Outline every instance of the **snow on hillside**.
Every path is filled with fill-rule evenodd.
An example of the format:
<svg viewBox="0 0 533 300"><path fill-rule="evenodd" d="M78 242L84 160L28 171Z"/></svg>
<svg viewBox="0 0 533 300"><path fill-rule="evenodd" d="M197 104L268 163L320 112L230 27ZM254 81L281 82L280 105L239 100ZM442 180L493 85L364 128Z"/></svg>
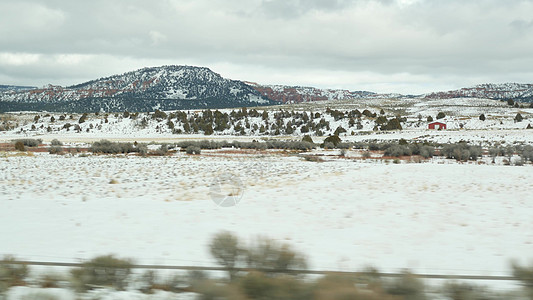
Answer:
<svg viewBox="0 0 533 300"><path fill-rule="evenodd" d="M132 100L137 99L153 100L160 99L201 101L217 99L223 104L235 102L235 106L239 106L239 101L248 105L253 102L257 104L270 103L267 99L262 98L260 94L252 88L242 82L223 78L218 74L205 67L175 66L163 66L161 67L145 68L138 70L95 80L68 87L54 86L50 85L39 89L25 90L11 90L0 95L0 101L26 103L52 103L72 101L79 101L85 99L94 99L123 98ZM94 111L94 107L81 108L76 111Z"/></svg>
<svg viewBox="0 0 533 300"><path fill-rule="evenodd" d="M332 100L357 99L372 97L378 95L374 93L365 91L354 91L335 89L322 89L311 87L276 85L261 85L254 83L247 83L260 92L263 96L276 101L284 103L295 103L308 102Z"/></svg>
<svg viewBox="0 0 533 300"><path fill-rule="evenodd" d="M431 93L423 96L430 98L446 98L469 97L479 98L500 99L516 99L514 100L526 99L530 100L533 95L533 84L505 83L501 84L482 84L474 86L475 87L465 88L444 92Z"/></svg>

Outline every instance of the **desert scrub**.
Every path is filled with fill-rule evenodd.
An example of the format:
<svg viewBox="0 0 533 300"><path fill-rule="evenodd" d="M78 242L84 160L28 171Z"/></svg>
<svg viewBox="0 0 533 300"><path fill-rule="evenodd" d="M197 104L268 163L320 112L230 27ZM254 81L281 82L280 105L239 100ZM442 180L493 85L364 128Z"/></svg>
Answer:
<svg viewBox="0 0 533 300"><path fill-rule="evenodd" d="M533 265L527 266L522 266L514 262L512 264L513 276L519 280L520 282L524 287L528 295L529 299L533 299Z"/></svg>
<svg viewBox="0 0 533 300"><path fill-rule="evenodd" d="M451 281L444 284L443 289L443 294L450 299L454 300L473 299L498 299L493 296L494 292L487 291L485 288L472 284L461 282Z"/></svg>
<svg viewBox="0 0 533 300"><path fill-rule="evenodd" d="M482 154L482 148L479 146L473 146L466 143L461 142L456 144L447 144L443 146L440 152L444 156L449 159L455 159L458 161L477 160Z"/></svg>
<svg viewBox="0 0 533 300"><path fill-rule="evenodd" d="M57 139L53 139L51 142L51 145L54 146L63 146L63 143Z"/></svg>
<svg viewBox="0 0 533 300"><path fill-rule="evenodd" d="M88 150L94 153L115 154L122 153L126 154L129 153L136 152L137 149L130 143L121 143L113 142L106 140L99 140L101 141L94 142Z"/></svg>
<svg viewBox="0 0 533 300"><path fill-rule="evenodd" d="M423 300L427 299L425 292L425 287L423 281L418 278L414 275L406 271L402 276L395 279L387 285L386 290L388 294L393 295L400 296L407 300Z"/></svg>
<svg viewBox="0 0 533 300"><path fill-rule="evenodd" d="M18 140L14 140L15 144L20 143L21 143L25 146L30 147L35 147L40 146L38 145L42 143L42 139L16 139Z"/></svg>
<svg viewBox="0 0 533 300"><path fill-rule="evenodd" d="M309 285L303 281L293 277L287 276L272 277L267 274L255 271L252 271L239 280L238 285L241 291L250 299L313 299L313 292Z"/></svg>
<svg viewBox="0 0 533 300"><path fill-rule="evenodd" d="M29 272L29 270L27 266L23 264L16 264L16 259L12 256L4 256L3 260L0 261L0 292L4 291L8 288L12 286L25 285L25 280Z"/></svg>
<svg viewBox="0 0 533 300"><path fill-rule="evenodd" d="M20 151L24 151L26 150L25 147L24 143L20 141L17 141L14 146L15 148L15 150Z"/></svg>
<svg viewBox="0 0 533 300"><path fill-rule="evenodd" d="M408 145L392 145L385 150L384 153L385 156L399 157L402 156L409 156L413 154L412 151Z"/></svg>
<svg viewBox="0 0 533 300"><path fill-rule="evenodd" d="M324 162L324 161L321 157L314 155L305 155L303 156L305 160L305 161L316 162Z"/></svg>
<svg viewBox="0 0 533 300"><path fill-rule="evenodd" d="M168 146L167 144L162 144L159 149L156 150L152 153L155 155L161 156L165 156L168 152L169 151Z"/></svg>
<svg viewBox="0 0 533 300"><path fill-rule="evenodd" d="M131 273L132 261L129 259L123 259L117 258L112 255L105 256L99 256L83 264L83 266L72 270L71 275L72 283L74 288L79 291L85 291L100 287L112 287L118 290L123 290L127 287L128 279Z"/></svg>
<svg viewBox="0 0 533 300"><path fill-rule="evenodd" d="M197 147L201 149L219 149L223 147L228 147L228 143L225 141L219 142L207 140L203 140L201 141L182 141L177 143L176 146L182 148L182 149L186 149L191 146Z"/></svg>
<svg viewBox="0 0 533 300"><path fill-rule="evenodd" d="M63 152L63 148L60 146L52 146L48 148L48 152L51 154L62 154Z"/></svg>
<svg viewBox="0 0 533 300"><path fill-rule="evenodd" d="M379 280L369 276L366 278L334 274L330 274L324 276L316 281L312 286L313 297L307 299L333 300L344 299L378 300L386 300L399 299L397 298L386 294L381 288ZM357 284L361 284L367 288L359 288Z"/></svg>
<svg viewBox="0 0 533 300"><path fill-rule="evenodd" d="M68 278L67 278L61 274L55 273L48 273L50 274L45 274L40 276L38 280L39 286L43 288L61 288L64 283L68 283Z"/></svg>
<svg viewBox="0 0 533 300"><path fill-rule="evenodd" d="M246 260L248 268L257 269L267 273L289 273L293 270L300 270L308 268L305 256L303 254L296 251L289 245L284 243L280 243L274 240L262 237L260 237L255 244L248 247L245 251Z"/></svg>
<svg viewBox="0 0 533 300"><path fill-rule="evenodd" d="M201 154L201 149L199 147L195 146L191 146L193 145L186 147L186 153L192 155L197 155Z"/></svg>
<svg viewBox="0 0 533 300"><path fill-rule="evenodd" d="M238 237L229 232L224 231L216 234L213 238L209 245L209 249L211 254L219 264L226 268L229 274L231 280L235 279L238 272L234 269L241 266L244 258L244 249L241 245Z"/></svg>
<svg viewBox="0 0 533 300"><path fill-rule="evenodd" d="M192 146L197 147L201 149L215 149L226 148L249 149L263 150L268 149L274 149L295 150L304 151L313 149L316 147L314 143L307 141L291 141L269 140L262 142L255 141L251 142L247 142L235 141L231 142L225 141L212 141L204 140L202 141L182 141L176 144L176 146L182 149L186 149Z"/></svg>
<svg viewBox="0 0 533 300"><path fill-rule="evenodd" d="M313 149L316 147L314 143L312 143L305 141L286 141L272 140L268 140L264 143L266 143L266 147L269 149L275 149L296 150L305 151Z"/></svg>

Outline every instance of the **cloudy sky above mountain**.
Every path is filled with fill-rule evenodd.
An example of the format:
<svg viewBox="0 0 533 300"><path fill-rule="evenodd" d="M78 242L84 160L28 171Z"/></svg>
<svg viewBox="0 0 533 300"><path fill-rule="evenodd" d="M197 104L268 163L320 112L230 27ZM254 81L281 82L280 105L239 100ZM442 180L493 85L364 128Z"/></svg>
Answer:
<svg viewBox="0 0 533 300"><path fill-rule="evenodd" d="M533 0L479 0L475 1L453 0L444 1L434 0L157 0L72 1L56 0L1 0L0 8L0 84L35 85L53 84L68 85L149 66L176 64L206 66L225 77L267 84L304 85L384 92L420 93L438 90L446 90L482 83L518 82L531 84L533 77Z"/></svg>

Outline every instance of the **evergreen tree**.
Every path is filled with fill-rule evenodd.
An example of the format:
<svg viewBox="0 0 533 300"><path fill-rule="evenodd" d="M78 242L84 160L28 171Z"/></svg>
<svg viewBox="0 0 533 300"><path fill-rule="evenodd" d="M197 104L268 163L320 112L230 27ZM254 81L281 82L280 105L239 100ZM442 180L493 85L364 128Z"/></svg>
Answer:
<svg viewBox="0 0 533 300"><path fill-rule="evenodd" d="M379 116L376 120L376 124L381 125L385 124L385 122L386 124L388 120L387 119L385 116Z"/></svg>
<svg viewBox="0 0 533 300"><path fill-rule="evenodd" d="M183 129L185 133L189 133L191 130L191 128L189 122L186 120L183 124Z"/></svg>
<svg viewBox="0 0 533 300"><path fill-rule="evenodd" d="M214 131L212 127L211 124L206 124L204 128L204 134L207 135L211 135L215 132Z"/></svg>
<svg viewBox="0 0 533 300"><path fill-rule="evenodd" d="M87 113L85 113L80 117L79 122L80 124L85 122L87 118Z"/></svg>
<svg viewBox="0 0 533 300"><path fill-rule="evenodd" d="M335 136L337 136L342 133L345 133L346 132L346 128L345 130L342 126L338 126L334 133Z"/></svg>
<svg viewBox="0 0 533 300"><path fill-rule="evenodd" d="M304 138L303 136L302 141L307 142L314 143L310 135L304 135Z"/></svg>
<svg viewBox="0 0 533 300"><path fill-rule="evenodd" d="M394 118L394 119L389 120L387 124L382 126L381 125L381 130L401 130L402 128L400 121L398 118Z"/></svg>
<svg viewBox="0 0 533 300"><path fill-rule="evenodd" d="M268 112L265 110L264 110L262 114L262 119L264 120L268 120L269 116Z"/></svg>
<svg viewBox="0 0 533 300"><path fill-rule="evenodd" d="M169 120L168 119L167 124L168 128L172 130L175 128L175 125L173 121Z"/></svg>
<svg viewBox="0 0 533 300"><path fill-rule="evenodd" d="M328 137L324 140L323 145L326 145L327 143L331 143L335 146L337 146L341 141L341 140L337 135L333 135Z"/></svg>
<svg viewBox="0 0 533 300"><path fill-rule="evenodd" d="M290 134L294 133L294 129L291 125L287 125L285 130L286 134Z"/></svg>

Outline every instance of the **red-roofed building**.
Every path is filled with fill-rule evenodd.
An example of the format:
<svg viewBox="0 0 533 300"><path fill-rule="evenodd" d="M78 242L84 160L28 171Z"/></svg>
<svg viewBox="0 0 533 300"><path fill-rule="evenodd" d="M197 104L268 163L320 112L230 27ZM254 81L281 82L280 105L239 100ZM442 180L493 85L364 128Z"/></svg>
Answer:
<svg viewBox="0 0 533 300"><path fill-rule="evenodd" d="M439 122L433 122L428 124L428 129L436 129L443 130L447 128L445 123Z"/></svg>

